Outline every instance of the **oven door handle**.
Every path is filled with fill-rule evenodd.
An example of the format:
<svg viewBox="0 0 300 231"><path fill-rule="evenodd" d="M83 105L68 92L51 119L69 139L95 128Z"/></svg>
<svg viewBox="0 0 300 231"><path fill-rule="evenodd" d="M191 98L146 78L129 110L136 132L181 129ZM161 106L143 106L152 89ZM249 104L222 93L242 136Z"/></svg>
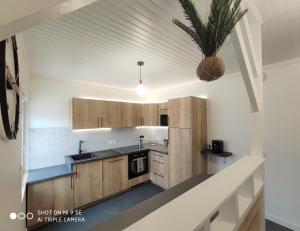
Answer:
<svg viewBox="0 0 300 231"><path fill-rule="evenodd" d="M133 161L138 161L140 159L147 159L149 157L140 157L138 158L130 160Z"/></svg>

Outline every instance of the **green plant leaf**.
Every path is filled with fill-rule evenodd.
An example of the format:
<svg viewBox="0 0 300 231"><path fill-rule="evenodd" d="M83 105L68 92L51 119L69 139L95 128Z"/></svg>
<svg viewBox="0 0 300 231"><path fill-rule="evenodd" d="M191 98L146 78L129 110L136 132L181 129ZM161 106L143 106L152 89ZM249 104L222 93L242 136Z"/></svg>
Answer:
<svg viewBox="0 0 300 231"><path fill-rule="evenodd" d="M173 23L186 32L200 48L206 57L210 56L214 56L219 50L234 27L239 20L246 14L247 10L241 10L240 6L241 0L211 0L210 12L207 23L203 23L201 18L197 11L193 1L191 0L179 0L180 3L184 11L186 19L191 23L191 26L187 26L177 19L173 19Z"/></svg>

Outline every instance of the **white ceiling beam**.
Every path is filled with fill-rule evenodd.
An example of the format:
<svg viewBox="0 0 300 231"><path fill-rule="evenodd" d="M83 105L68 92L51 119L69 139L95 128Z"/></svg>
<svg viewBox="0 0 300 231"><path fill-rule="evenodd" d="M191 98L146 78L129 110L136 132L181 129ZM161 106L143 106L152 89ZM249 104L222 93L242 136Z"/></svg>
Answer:
<svg viewBox="0 0 300 231"><path fill-rule="evenodd" d="M256 53L254 44L249 24L248 16L246 15L242 18L244 19L240 21L240 28L241 28L245 44L248 54L249 59L254 76L256 78L258 77L260 73L259 64L258 54Z"/></svg>
<svg viewBox="0 0 300 231"><path fill-rule="evenodd" d="M50 19L58 17L71 12L88 5L97 1L98 0L69 0L62 3L50 6L48 4L45 8L36 10L36 11L26 16L22 16L18 17L12 21L10 21L0 25L0 41L12 35L22 32L43 22ZM34 5L31 7L34 8Z"/></svg>
<svg viewBox="0 0 300 231"><path fill-rule="evenodd" d="M259 112L260 107L260 103L259 96L258 92L254 75L252 70L251 63L250 58L251 53L248 53L246 42L247 40L243 34L241 27L245 24L243 23L242 25L239 21L235 27L231 35L231 37L235 51L236 55L241 71L244 82L251 106L252 111L255 112Z"/></svg>

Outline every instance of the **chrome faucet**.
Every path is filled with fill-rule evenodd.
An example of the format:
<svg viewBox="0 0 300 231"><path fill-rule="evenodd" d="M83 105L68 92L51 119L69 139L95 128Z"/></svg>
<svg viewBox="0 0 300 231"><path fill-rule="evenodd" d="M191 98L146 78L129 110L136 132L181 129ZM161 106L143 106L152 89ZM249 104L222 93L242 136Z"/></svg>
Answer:
<svg viewBox="0 0 300 231"><path fill-rule="evenodd" d="M82 154L83 150L82 152L82 145L84 142L85 141L81 140L79 142L79 154Z"/></svg>

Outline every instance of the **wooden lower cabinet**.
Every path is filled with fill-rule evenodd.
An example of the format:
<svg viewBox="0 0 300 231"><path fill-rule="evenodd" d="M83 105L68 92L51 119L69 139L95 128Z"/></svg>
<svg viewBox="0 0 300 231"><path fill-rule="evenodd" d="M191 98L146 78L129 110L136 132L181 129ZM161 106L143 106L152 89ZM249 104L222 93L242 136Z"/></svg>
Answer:
<svg viewBox="0 0 300 231"><path fill-rule="evenodd" d="M46 218L54 217L53 214L54 210L59 211L71 210L74 209L73 201L72 176L68 176L32 185L27 187L27 212L33 213L33 219L27 221L27 227L37 227L43 224L47 223ZM38 222L38 218L42 219L42 222ZM40 215L42 211L44 211L44 215ZM52 214L47 213L51 212Z"/></svg>
<svg viewBox="0 0 300 231"><path fill-rule="evenodd" d="M171 128L169 130L169 147L168 145L169 153L169 186L171 187L176 185L186 180L192 176L192 146L191 129Z"/></svg>
<svg viewBox="0 0 300 231"><path fill-rule="evenodd" d="M161 187L165 189L168 189L169 185L168 183L169 179L169 158L167 154L162 154L158 152L151 151L150 154L150 179L152 183Z"/></svg>
<svg viewBox="0 0 300 231"><path fill-rule="evenodd" d="M102 160L97 160L99 161L94 161L86 163L80 164L74 166L75 170L74 183L74 204L75 208L79 208L92 202L102 199L103 195L102 190Z"/></svg>
<svg viewBox="0 0 300 231"><path fill-rule="evenodd" d="M128 188L128 157L129 156L125 155L124 156L120 156L103 160L103 197L107 197L122 191Z"/></svg>

